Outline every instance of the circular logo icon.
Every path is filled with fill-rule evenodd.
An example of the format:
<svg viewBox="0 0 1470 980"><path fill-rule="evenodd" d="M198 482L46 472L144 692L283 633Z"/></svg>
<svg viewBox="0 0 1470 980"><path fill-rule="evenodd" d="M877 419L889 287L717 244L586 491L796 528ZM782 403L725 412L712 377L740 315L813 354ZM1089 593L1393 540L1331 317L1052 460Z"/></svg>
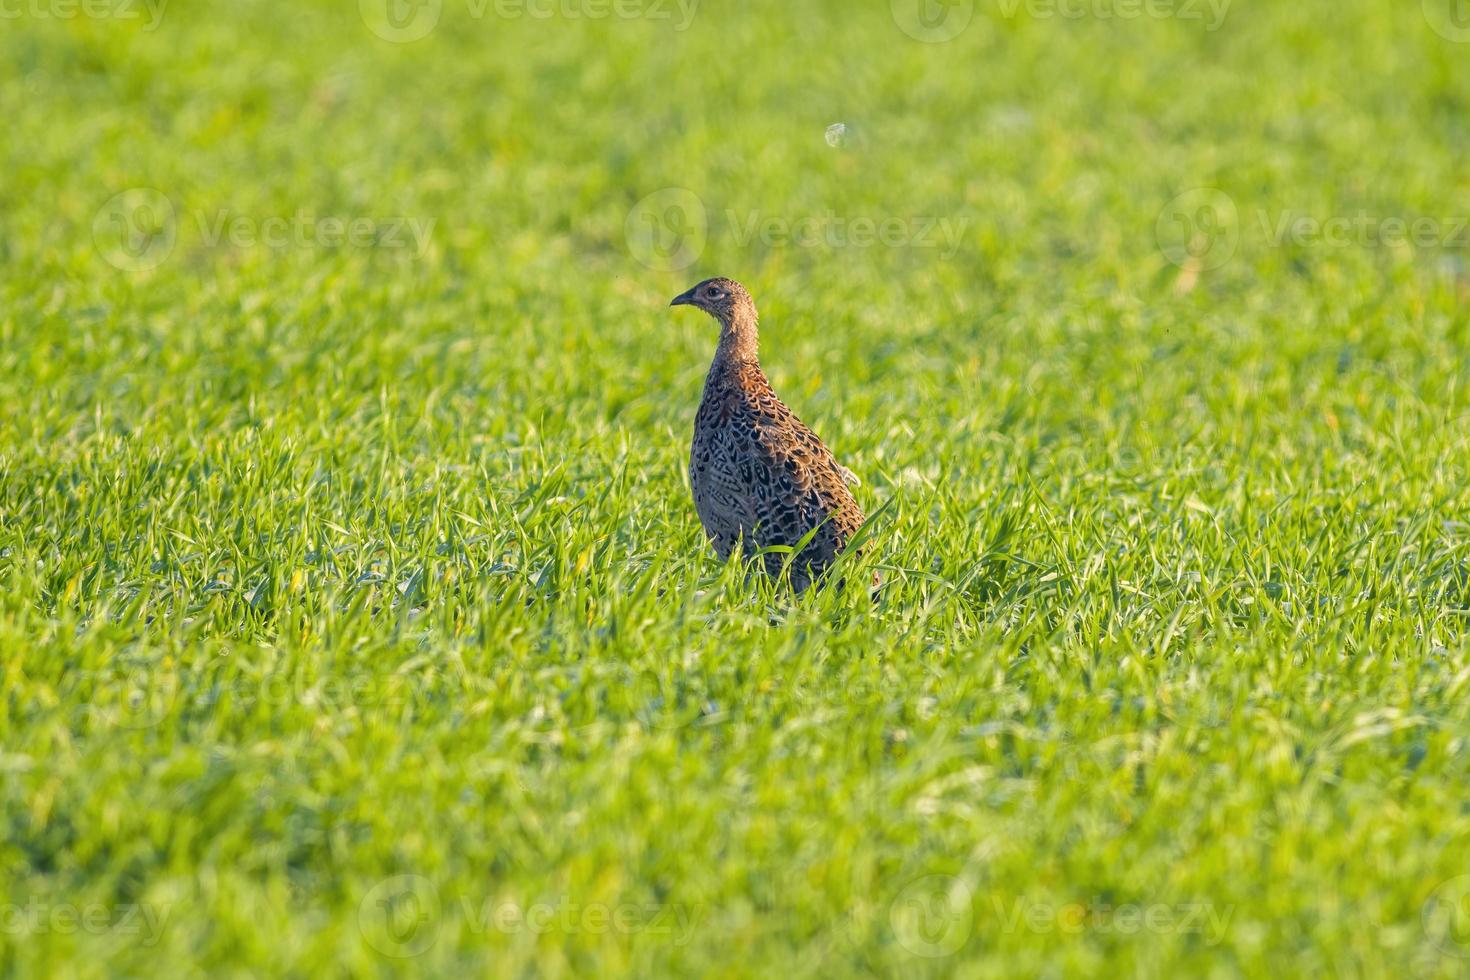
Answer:
<svg viewBox="0 0 1470 980"><path fill-rule="evenodd" d="M86 710L94 721L128 730L143 730L157 726L174 711L179 699L181 684L178 672L167 664L148 658L124 656L110 661L103 669L89 673L90 691Z"/></svg>
<svg viewBox="0 0 1470 980"><path fill-rule="evenodd" d="M1454 43L1470 43L1470 0L1422 0L1424 16L1431 27L1437 34Z"/></svg>
<svg viewBox="0 0 1470 980"><path fill-rule="evenodd" d="M958 37L969 25L974 15L975 5L974 0L890 0L891 13L896 25L909 37L925 43L943 43Z"/></svg>
<svg viewBox="0 0 1470 980"><path fill-rule="evenodd" d="M359 0L359 10L363 21L370 31L383 40L393 43L409 43L420 40L429 35L437 26L441 17L443 0Z"/></svg>
<svg viewBox="0 0 1470 980"><path fill-rule="evenodd" d="M106 261L121 271L138 272L155 268L166 260L173 251L177 236L176 212L168 197L153 188L135 188L116 195L103 205L94 216L93 237L95 246Z"/></svg>
<svg viewBox="0 0 1470 980"><path fill-rule="evenodd" d="M700 260L708 241L708 218L704 202L691 191L681 188L666 188L646 196L632 207L625 222L625 237L630 253L638 262L655 271L672 272L684 270Z"/></svg>
<svg viewBox="0 0 1470 980"><path fill-rule="evenodd" d="M159 669L155 664L142 669L126 673L117 689L118 702L115 718L120 727L137 730L155 727L172 712L177 702L180 690L179 676L175 671Z"/></svg>
<svg viewBox="0 0 1470 980"><path fill-rule="evenodd" d="M360 904L358 912L359 929L367 943L378 952L393 958L412 958L429 950L436 941L441 908L437 888L427 878L417 875L399 875L380 882L369 891Z"/></svg>
<svg viewBox="0 0 1470 980"><path fill-rule="evenodd" d="M648 669L633 670L627 682L627 689L634 714L646 729L660 731L676 731L698 722L705 713L706 702L695 692L681 688L680 682Z"/></svg>
<svg viewBox="0 0 1470 980"><path fill-rule="evenodd" d="M1470 959L1470 875L1463 875L1445 882L1436 888L1423 905L1422 920L1426 935L1439 950L1454 957Z"/></svg>
<svg viewBox="0 0 1470 980"><path fill-rule="evenodd" d="M964 947L972 932L974 922L973 895L969 887L956 877L945 875L931 875L913 881L902 890L890 907L890 923L900 946L914 955L927 958L938 958L952 955Z"/></svg>
<svg viewBox="0 0 1470 980"><path fill-rule="evenodd" d="M1173 265L1205 271L1222 267L1233 257L1239 242L1238 212L1234 201L1227 193L1214 188L1198 188L1186 192L1173 199L1159 215L1156 225L1156 241L1163 254Z"/></svg>

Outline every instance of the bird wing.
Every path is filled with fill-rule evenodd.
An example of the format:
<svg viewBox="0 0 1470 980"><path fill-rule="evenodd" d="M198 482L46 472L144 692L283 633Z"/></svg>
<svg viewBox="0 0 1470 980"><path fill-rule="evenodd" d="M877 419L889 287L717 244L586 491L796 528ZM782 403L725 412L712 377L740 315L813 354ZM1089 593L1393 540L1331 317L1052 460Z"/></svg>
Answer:
<svg viewBox="0 0 1470 980"><path fill-rule="evenodd" d="M816 435L776 396L757 366L734 379L722 378L708 385L697 417L690 472L696 507L706 531L722 558L742 539L747 552L777 546L793 547L811 535L793 570L793 582L808 580L809 573L829 566L860 527L864 517L847 484L851 476ZM779 572L786 559L777 552L766 557L769 571Z"/></svg>
<svg viewBox="0 0 1470 980"><path fill-rule="evenodd" d="M741 471L756 505L756 517L765 532L759 535L765 544L796 545L811 529L821 527L808 549L816 551L808 557L829 562L863 522L862 513L846 484L845 471L822 441L775 397L755 400L749 407L748 422L731 428L746 443L744 457L749 463L748 472Z"/></svg>

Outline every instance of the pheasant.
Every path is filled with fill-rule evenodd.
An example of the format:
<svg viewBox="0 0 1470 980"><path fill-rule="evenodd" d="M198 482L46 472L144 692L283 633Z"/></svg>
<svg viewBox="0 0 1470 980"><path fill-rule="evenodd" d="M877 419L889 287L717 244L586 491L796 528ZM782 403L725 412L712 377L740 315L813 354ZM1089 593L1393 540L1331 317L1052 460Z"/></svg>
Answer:
<svg viewBox="0 0 1470 980"><path fill-rule="evenodd" d="M791 586L803 592L837 559L865 519L847 484L857 479L837 462L830 450L773 392L757 357L758 312L746 288L730 278L707 279L673 300L671 306L692 306L711 314L720 324L719 342L696 418L690 461L690 478L696 509L704 529L721 559L727 559L738 544L747 556L774 546L794 547L816 531L791 565ZM766 572L780 576L789 554L777 552L764 555Z"/></svg>

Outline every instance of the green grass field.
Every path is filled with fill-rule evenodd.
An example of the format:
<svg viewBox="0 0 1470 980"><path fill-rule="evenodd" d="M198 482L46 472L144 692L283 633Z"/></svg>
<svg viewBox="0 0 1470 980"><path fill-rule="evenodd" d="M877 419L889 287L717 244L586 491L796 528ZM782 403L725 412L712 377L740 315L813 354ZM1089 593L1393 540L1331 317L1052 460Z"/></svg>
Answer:
<svg viewBox="0 0 1470 980"><path fill-rule="evenodd" d="M0 14L0 788L0 971L13 976L839 976L1460 977L1470 974L1470 802L1470 23L1463 0L1255 3L1194 0L960 0L947 4L680 0L300 0L9 0ZM785 399L861 477L880 588L789 595L710 554L691 504L684 464L715 327L669 298L716 273L744 280L761 303L766 371Z"/></svg>

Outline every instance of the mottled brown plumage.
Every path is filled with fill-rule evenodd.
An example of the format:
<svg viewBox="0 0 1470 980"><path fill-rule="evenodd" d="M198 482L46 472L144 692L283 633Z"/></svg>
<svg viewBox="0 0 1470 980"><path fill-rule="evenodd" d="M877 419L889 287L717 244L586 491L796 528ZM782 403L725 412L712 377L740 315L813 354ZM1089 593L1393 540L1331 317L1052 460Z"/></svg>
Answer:
<svg viewBox="0 0 1470 980"><path fill-rule="evenodd" d="M772 546L795 546L816 528L813 538L791 564L792 586L804 590L833 563L863 522L863 513L846 485L855 480L811 430L776 396L758 362L758 313L745 287L729 279L708 279L675 299L671 305L690 305L706 311L720 323L720 339L697 415L691 453L690 476L696 508L704 528L721 559L728 557L739 542L747 555ZM778 576L790 555L775 553L764 556L767 572Z"/></svg>

